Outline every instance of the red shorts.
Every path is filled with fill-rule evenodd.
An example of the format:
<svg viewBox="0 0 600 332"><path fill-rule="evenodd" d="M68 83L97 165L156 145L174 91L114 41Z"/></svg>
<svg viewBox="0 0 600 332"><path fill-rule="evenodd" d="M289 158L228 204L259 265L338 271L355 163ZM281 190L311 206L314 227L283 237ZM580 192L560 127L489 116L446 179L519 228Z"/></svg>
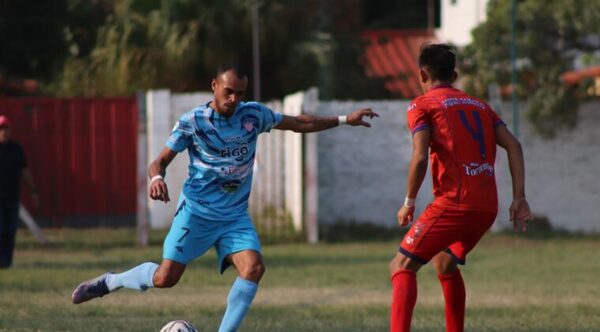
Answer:
<svg viewBox="0 0 600 332"><path fill-rule="evenodd" d="M463 211L450 209L438 205L430 204L412 226L401 242L399 252L419 263L425 264L439 252L444 251L450 254L458 264L465 264L466 254L471 251L485 233L492 225L496 217L497 212L473 211Z"/></svg>

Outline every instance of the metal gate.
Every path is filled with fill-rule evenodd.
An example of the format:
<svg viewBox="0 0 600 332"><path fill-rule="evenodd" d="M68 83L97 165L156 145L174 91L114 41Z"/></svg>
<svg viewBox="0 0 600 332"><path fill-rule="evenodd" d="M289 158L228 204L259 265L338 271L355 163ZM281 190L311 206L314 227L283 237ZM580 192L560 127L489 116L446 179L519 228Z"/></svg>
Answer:
<svg viewBox="0 0 600 332"><path fill-rule="evenodd" d="M45 98L0 98L0 114L8 116L11 122L12 138L23 146L28 162L28 166L40 193L41 203L41 210L34 210L29 199L27 188L23 188L23 200L36 217L51 220L53 225L60 226L64 218L83 216L114 215L135 215L136 209L137 108L135 97L125 98L71 98L67 99Z"/></svg>

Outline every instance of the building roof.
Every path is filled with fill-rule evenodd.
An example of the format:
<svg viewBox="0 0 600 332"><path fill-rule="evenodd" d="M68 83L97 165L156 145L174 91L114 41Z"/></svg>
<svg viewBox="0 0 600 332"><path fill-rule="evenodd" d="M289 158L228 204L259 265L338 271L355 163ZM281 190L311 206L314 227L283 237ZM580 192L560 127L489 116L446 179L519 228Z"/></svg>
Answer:
<svg viewBox="0 0 600 332"><path fill-rule="evenodd" d="M600 66L589 67L584 69L569 71L562 74L561 78L564 83L568 85L577 85L583 80L587 78L593 78L600 77Z"/></svg>
<svg viewBox="0 0 600 332"><path fill-rule="evenodd" d="M386 89L396 96L406 98L414 98L422 93L419 80L419 69L417 61L421 45L425 43L435 40L433 33L426 30L415 30L396 29L392 30L369 30L362 33L362 39L366 42L365 53L365 64L367 76L375 78L383 78Z"/></svg>

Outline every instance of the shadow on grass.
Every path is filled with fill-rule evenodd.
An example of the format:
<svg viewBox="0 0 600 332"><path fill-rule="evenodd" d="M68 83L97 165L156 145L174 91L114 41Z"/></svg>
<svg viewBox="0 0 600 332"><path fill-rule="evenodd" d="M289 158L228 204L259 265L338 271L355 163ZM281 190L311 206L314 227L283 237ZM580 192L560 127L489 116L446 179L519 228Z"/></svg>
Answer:
<svg viewBox="0 0 600 332"><path fill-rule="evenodd" d="M43 229L44 234L48 239L48 243L44 245L38 242L31 233L24 229L20 230L17 236L17 250L23 250L38 249L42 248L46 250L98 250L122 248L134 248L139 247L136 243L136 237L135 228L121 227L119 228L89 228L85 229L77 228L55 228ZM166 235L167 230L151 230L148 234L148 247L161 246Z"/></svg>
<svg viewBox="0 0 600 332"><path fill-rule="evenodd" d="M409 229L406 227L401 229L397 227L387 227L368 222L358 222L354 221L346 222L339 221L333 224L321 225L319 230L321 238L324 242L332 243L347 242L364 242L387 241L395 239L400 240Z"/></svg>
<svg viewBox="0 0 600 332"><path fill-rule="evenodd" d="M587 234L581 231L570 231L562 228L554 227L546 216L537 216L527 224L527 230L524 232L520 232L519 236L528 239L537 240L560 239L583 239L590 238L588 239L600 238L600 234ZM505 228L497 233L501 235L510 235L514 234L514 230L511 228Z"/></svg>

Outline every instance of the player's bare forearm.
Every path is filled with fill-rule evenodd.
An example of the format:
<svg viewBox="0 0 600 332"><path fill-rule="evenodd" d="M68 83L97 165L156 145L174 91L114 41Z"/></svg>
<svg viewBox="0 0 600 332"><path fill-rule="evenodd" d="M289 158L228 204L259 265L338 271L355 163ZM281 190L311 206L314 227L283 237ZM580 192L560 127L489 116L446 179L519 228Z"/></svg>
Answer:
<svg viewBox="0 0 600 332"><path fill-rule="evenodd" d="M150 164L148 170L148 175L150 179L158 175L165 176L167 167L175 157L177 154L177 152L165 147L160 153L158 157Z"/></svg>
<svg viewBox="0 0 600 332"><path fill-rule="evenodd" d="M524 159L521 145L517 140L516 144L512 145L507 149L509 165L512 180L513 188L513 198L521 198L525 197L524 163Z"/></svg>
<svg viewBox="0 0 600 332"><path fill-rule="evenodd" d="M302 133L318 132L336 127L340 125L340 117L326 117L309 114L302 114L294 117L290 116L284 116L282 120L275 128L281 130L291 130L295 132ZM366 108L351 113L347 116L343 117L348 125L353 126L359 126L370 127L369 123L363 120L364 117L372 118L374 117L378 117L378 114L374 112L370 109Z"/></svg>
<svg viewBox="0 0 600 332"><path fill-rule="evenodd" d="M509 167L511 175L513 190L513 201L509 209L510 219L513 223L513 227L516 233L518 230L525 231L527 222L533 218L529 205L525 197L525 186L524 163L523 151L520 143L510 132L505 126L496 128L496 136L497 144L507 151Z"/></svg>
<svg viewBox="0 0 600 332"><path fill-rule="evenodd" d="M416 197L421 186L427 171L428 162L429 154L428 156L430 137L430 130L424 130L416 133L413 137L413 151L412 153L407 182L407 189L406 196L410 198L416 198Z"/></svg>
<svg viewBox="0 0 600 332"><path fill-rule="evenodd" d="M159 159L155 159L149 166L148 170L148 174L149 178L152 178L158 175L160 175L164 177L166 173L166 165L162 164L160 160Z"/></svg>
<svg viewBox="0 0 600 332"><path fill-rule="evenodd" d="M324 117L308 114L302 114L295 117L285 117L281 124L276 127L276 129L291 130L295 132L301 133L305 133L316 132L326 130L335 127L339 125L337 117Z"/></svg>
<svg viewBox="0 0 600 332"><path fill-rule="evenodd" d="M525 186L524 163L524 159L522 147L520 143L510 132L506 127L502 126L497 128L496 131L497 143L507 151L509 167L511 175L513 191L513 198L517 199L525 197Z"/></svg>
<svg viewBox="0 0 600 332"><path fill-rule="evenodd" d="M406 196L410 198L416 198L419 190L426 175L428 163L428 158L412 158L409 168L409 172L407 182L407 189Z"/></svg>
<svg viewBox="0 0 600 332"><path fill-rule="evenodd" d="M164 177L166 173L166 169L170 163L175 157L178 153L166 147L160 152L158 157L151 163L148 169L148 174L151 180L150 182L149 195L153 200L159 200L165 202L165 203L171 200L170 199L166 182L161 178L154 178L159 175Z"/></svg>

